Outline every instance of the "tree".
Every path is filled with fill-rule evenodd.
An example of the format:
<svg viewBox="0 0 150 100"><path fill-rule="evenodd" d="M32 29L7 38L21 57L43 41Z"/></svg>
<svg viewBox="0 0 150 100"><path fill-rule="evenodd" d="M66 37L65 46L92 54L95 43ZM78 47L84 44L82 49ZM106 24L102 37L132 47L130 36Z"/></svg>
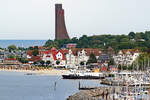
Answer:
<svg viewBox="0 0 150 100"><path fill-rule="evenodd" d="M39 50L36 49L32 51L32 55L37 56L39 54Z"/></svg>
<svg viewBox="0 0 150 100"><path fill-rule="evenodd" d="M144 53L140 54L136 60L138 61L138 65L140 70L144 70L150 65L148 64L150 59L149 60L149 55L147 53Z"/></svg>
<svg viewBox="0 0 150 100"><path fill-rule="evenodd" d="M30 46L28 49L31 50L33 50L33 47Z"/></svg>
<svg viewBox="0 0 150 100"><path fill-rule="evenodd" d="M16 50L18 48L14 45L9 45L11 46L8 46L9 51L11 52L12 50Z"/></svg>
<svg viewBox="0 0 150 100"><path fill-rule="evenodd" d="M77 37L73 37L71 41L74 43L77 43L78 41Z"/></svg>
<svg viewBox="0 0 150 100"><path fill-rule="evenodd" d="M59 65L60 63L59 59L58 61L57 59L56 64Z"/></svg>
<svg viewBox="0 0 150 100"><path fill-rule="evenodd" d="M119 71L120 70L122 69L122 68L120 64L118 66Z"/></svg>
<svg viewBox="0 0 150 100"><path fill-rule="evenodd" d="M91 53L89 58L87 64L93 63L97 63L97 60L94 54L92 53Z"/></svg>
<svg viewBox="0 0 150 100"><path fill-rule="evenodd" d="M114 65L115 64L114 59L110 59L109 64L108 62L109 67L110 65Z"/></svg>
<svg viewBox="0 0 150 100"><path fill-rule="evenodd" d="M46 42L44 46L48 48L49 49L53 47L58 48L58 49L62 48L64 44L71 43L75 43L77 44L77 48L98 48L105 49L110 46L117 51L121 50L122 49L134 49L139 48L143 51L144 51L148 48L150 48L150 32L148 31L144 32L146 33L142 32L138 33L131 32L127 35L108 35L110 34L104 35L98 35L90 36L84 35L78 39L76 38L60 40L49 40ZM141 41L141 39L144 39L144 41ZM131 39L135 39L133 40L131 42Z"/></svg>
<svg viewBox="0 0 150 100"><path fill-rule="evenodd" d="M38 50L38 46L34 46L34 50Z"/></svg>
<svg viewBox="0 0 150 100"><path fill-rule="evenodd" d="M22 50L21 51L26 49L23 47L18 47L18 50Z"/></svg>
<svg viewBox="0 0 150 100"><path fill-rule="evenodd" d="M79 63L81 64L79 65L82 65L83 67L84 63L83 61Z"/></svg>
<svg viewBox="0 0 150 100"><path fill-rule="evenodd" d="M17 58L13 55L9 55L8 58Z"/></svg>
<svg viewBox="0 0 150 100"><path fill-rule="evenodd" d="M128 70L133 70L134 69L133 65L132 65L128 67Z"/></svg>
<svg viewBox="0 0 150 100"><path fill-rule="evenodd" d="M130 32L128 35L130 39L136 38L135 37L136 34L134 32Z"/></svg>
<svg viewBox="0 0 150 100"><path fill-rule="evenodd" d="M22 63L28 63L28 59L22 58L17 58L18 61Z"/></svg>
<svg viewBox="0 0 150 100"><path fill-rule="evenodd" d="M42 66L45 64L45 61L41 60L40 63Z"/></svg>
<svg viewBox="0 0 150 100"><path fill-rule="evenodd" d="M46 65L48 65L52 62L48 60L47 62L46 60Z"/></svg>
<svg viewBox="0 0 150 100"><path fill-rule="evenodd" d="M122 66L122 69L125 70L127 69L127 66Z"/></svg>
<svg viewBox="0 0 150 100"><path fill-rule="evenodd" d="M38 63L36 62L32 63L35 65Z"/></svg>

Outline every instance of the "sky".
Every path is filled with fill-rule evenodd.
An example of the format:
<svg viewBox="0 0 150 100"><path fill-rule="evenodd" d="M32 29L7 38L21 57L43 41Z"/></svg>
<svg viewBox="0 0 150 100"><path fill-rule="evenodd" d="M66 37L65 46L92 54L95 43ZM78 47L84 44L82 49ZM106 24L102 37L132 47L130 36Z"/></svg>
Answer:
<svg viewBox="0 0 150 100"><path fill-rule="evenodd" d="M150 5L150 0L0 0L0 40L7 39L16 40L20 39L29 40L33 39L36 40L41 40L54 39L55 37L55 4L58 3L62 3L65 11L65 18L67 30L69 34L70 37L79 37L83 35L87 35L89 36L93 35L110 34L127 34L132 31L136 32L140 32L149 31L150 29L150 15L149 10L150 8L149 3Z"/></svg>

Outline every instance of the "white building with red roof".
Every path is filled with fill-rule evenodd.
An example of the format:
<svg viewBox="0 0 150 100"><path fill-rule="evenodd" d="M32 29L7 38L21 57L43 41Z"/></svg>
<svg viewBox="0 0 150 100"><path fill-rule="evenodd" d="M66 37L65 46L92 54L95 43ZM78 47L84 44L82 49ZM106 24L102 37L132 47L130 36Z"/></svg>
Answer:
<svg viewBox="0 0 150 100"><path fill-rule="evenodd" d="M55 48L52 48L49 50L42 51L44 50L40 51L39 49L39 55L35 56L32 55L32 51L31 50L27 51L27 57L31 63L38 61L39 63L39 60L42 60L46 62L49 61L51 62L51 66L52 65L55 67L62 67L66 66L66 59L65 54L69 52L68 51L67 49L62 50L58 50ZM36 59L33 58L38 58L38 60Z"/></svg>
<svg viewBox="0 0 150 100"><path fill-rule="evenodd" d="M42 55L42 60L46 62L46 61L50 61L53 66L56 67L62 67L66 66L66 58L63 50L57 50L53 48L51 50L45 51Z"/></svg>

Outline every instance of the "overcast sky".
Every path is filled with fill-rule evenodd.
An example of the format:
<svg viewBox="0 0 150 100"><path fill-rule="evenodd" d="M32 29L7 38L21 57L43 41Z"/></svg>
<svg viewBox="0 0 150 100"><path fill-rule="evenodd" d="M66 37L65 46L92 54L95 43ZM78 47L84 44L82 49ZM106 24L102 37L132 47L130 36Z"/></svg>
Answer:
<svg viewBox="0 0 150 100"><path fill-rule="evenodd" d="M150 0L0 0L0 39L54 39L55 33L55 3L62 3L65 11L65 19L68 32L70 37L79 37L85 34L89 35L112 34L127 34L131 31L139 32L143 31L150 30Z"/></svg>

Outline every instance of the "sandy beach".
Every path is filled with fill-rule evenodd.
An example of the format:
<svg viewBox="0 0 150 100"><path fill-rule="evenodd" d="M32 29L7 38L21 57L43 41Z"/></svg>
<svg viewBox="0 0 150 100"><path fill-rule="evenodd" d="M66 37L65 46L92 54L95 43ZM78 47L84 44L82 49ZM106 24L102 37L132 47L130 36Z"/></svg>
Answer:
<svg viewBox="0 0 150 100"><path fill-rule="evenodd" d="M13 72L20 72L27 73L31 73L39 75L60 75L68 73L68 70L52 69L50 69L46 70L48 69L40 70L24 70L20 69L22 70L18 69L19 70L11 69L0 69L0 71L5 71L10 72L8 71Z"/></svg>

